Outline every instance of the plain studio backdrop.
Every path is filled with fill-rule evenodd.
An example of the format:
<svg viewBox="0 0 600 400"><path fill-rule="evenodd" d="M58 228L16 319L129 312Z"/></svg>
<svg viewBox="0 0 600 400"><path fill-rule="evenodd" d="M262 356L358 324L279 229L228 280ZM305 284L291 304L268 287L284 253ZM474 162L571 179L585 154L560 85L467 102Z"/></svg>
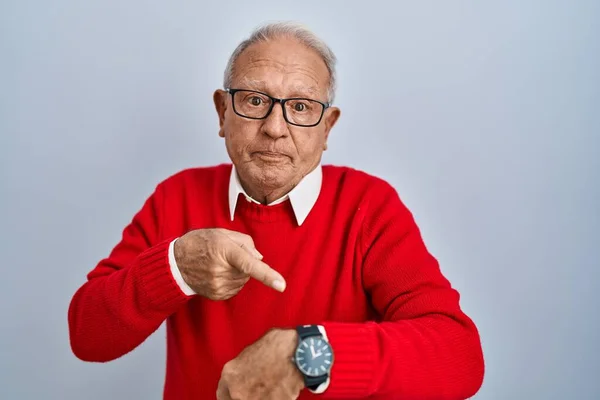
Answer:
<svg viewBox="0 0 600 400"><path fill-rule="evenodd" d="M600 173L600 3L596 1L473 1L433 2L261 1L245 2L73 0L40 1L4 0L0 6L0 210L2 273L0 280L0 399L160 399L165 369L165 325L132 353L107 364L83 363L74 357L68 343L67 310L71 297L90 271L117 243L125 226L160 180L183 168L228 162L212 101L212 91L221 86L224 67L233 48L256 26L266 21L295 20L305 23L329 43L339 58L339 90L336 102L343 114L333 131L323 163L349 165L388 179L414 214L429 248L441 263L442 270L461 294L461 305L480 328L486 360L486 378L477 399L600 399L600 302L598 298Z"/></svg>

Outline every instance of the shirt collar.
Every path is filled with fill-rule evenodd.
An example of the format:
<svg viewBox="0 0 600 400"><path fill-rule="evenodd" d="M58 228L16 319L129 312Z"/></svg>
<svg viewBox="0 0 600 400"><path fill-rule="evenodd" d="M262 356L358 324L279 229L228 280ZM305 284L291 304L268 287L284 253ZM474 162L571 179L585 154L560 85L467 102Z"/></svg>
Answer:
<svg viewBox="0 0 600 400"><path fill-rule="evenodd" d="M322 168L320 164L308 174L287 194L269 204L269 206L281 203L289 198L298 224L300 226L304 222L317 200L321 189L322 179ZM240 181L234 165L233 164L231 172L229 187L229 206L231 219L233 222L239 193L242 193L249 200L260 205L260 203L249 196L243 188Z"/></svg>

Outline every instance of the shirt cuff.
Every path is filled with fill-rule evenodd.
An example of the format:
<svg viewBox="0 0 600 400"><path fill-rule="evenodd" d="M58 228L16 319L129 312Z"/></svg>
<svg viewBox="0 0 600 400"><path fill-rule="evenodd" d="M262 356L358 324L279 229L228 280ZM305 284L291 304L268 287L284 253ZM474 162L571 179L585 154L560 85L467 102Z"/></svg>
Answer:
<svg viewBox="0 0 600 400"><path fill-rule="evenodd" d="M176 239L170 243L168 251L168 256L170 267L171 272L175 281L184 294L190 296L196 294L194 290L186 283L177 265L174 253L174 246Z"/></svg>

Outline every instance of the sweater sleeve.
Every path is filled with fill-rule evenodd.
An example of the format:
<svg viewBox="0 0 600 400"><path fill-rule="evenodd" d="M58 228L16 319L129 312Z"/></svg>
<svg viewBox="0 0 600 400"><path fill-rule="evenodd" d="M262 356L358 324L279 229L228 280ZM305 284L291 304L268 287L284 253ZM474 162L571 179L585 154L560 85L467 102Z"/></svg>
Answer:
<svg viewBox="0 0 600 400"><path fill-rule="evenodd" d="M167 317L173 313L189 299L180 289L172 276L168 255L169 245L173 238L162 240L160 236L160 218L162 205L161 184L146 201L142 208L123 231L121 240L114 248L108 257L100 261L88 275L87 280L78 290L72 298L68 312L69 331L71 348L77 357L86 361L106 362L117 358L133 350L158 328Z"/></svg>
<svg viewBox="0 0 600 400"><path fill-rule="evenodd" d="M363 284L380 319L376 322L358 323L323 322L335 355L330 386L324 394L325 398L365 398L372 395L383 395L387 398L408 399L465 399L474 395L481 387L484 373L484 361L478 330L470 318L461 311L459 304L459 294L442 274L436 260L427 250L415 221L392 187L382 182L381 187L373 191L367 209L362 231L363 265Z"/></svg>

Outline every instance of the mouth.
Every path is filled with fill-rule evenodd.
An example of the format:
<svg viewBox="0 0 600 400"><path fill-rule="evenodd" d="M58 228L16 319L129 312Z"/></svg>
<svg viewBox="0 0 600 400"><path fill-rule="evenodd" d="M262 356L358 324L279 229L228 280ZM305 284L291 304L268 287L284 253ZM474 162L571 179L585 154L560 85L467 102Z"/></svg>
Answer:
<svg viewBox="0 0 600 400"><path fill-rule="evenodd" d="M260 159L267 162L280 162L290 158L285 154L276 152L266 151L258 151L254 153L259 159Z"/></svg>

